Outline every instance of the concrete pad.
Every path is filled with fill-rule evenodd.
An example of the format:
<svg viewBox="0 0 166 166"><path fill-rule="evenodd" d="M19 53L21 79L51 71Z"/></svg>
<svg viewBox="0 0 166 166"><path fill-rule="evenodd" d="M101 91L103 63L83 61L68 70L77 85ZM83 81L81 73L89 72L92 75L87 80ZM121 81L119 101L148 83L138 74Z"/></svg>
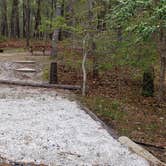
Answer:
<svg viewBox="0 0 166 166"><path fill-rule="evenodd" d="M130 139L128 137L122 136L123 137L119 137L119 141L120 143L125 145L137 154L141 156L152 163L152 164L157 165L159 165L166 166L166 164L162 162L154 156L149 152L142 147L135 143Z"/></svg>
<svg viewBox="0 0 166 166"><path fill-rule="evenodd" d="M31 68L18 68L20 69L16 69L15 71L22 72L36 72L36 70Z"/></svg>

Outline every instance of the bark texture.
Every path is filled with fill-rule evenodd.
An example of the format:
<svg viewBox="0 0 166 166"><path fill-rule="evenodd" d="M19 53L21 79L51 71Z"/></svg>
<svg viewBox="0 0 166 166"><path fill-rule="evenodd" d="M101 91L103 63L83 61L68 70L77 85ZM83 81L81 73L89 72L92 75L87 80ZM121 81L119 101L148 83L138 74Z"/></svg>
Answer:
<svg viewBox="0 0 166 166"><path fill-rule="evenodd" d="M51 55L52 57L56 57L57 55L58 50L57 49L57 45L60 38L60 36L61 30L58 28L56 28L53 33L52 40L52 46ZM56 17L58 17L62 16L62 4L60 0L57 0L56 5L56 9L55 13Z"/></svg>
<svg viewBox="0 0 166 166"><path fill-rule="evenodd" d="M34 35L34 37L39 38L40 38L40 34L41 34L39 30L39 26L41 25L41 2L43 1L39 0L38 0L36 1L37 5L37 10L35 18L35 25L34 32L35 30Z"/></svg>
<svg viewBox="0 0 166 166"><path fill-rule="evenodd" d="M6 0L2 0L1 4L2 2L1 10L2 14L1 21L1 35L4 36L8 36L8 24L7 19L8 21L7 16L7 4Z"/></svg>
<svg viewBox="0 0 166 166"><path fill-rule="evenodd" d="M11 33L10 34L11 38L19 38L20 37L20 33L19 20L19 0L13 0L12 8L11 19Z"/></svg>

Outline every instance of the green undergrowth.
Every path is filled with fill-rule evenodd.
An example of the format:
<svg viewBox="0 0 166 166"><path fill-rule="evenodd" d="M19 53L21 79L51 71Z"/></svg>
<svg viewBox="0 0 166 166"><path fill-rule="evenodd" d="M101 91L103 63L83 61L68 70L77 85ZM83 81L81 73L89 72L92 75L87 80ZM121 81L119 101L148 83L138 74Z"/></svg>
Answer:
<svg viewBox="0 0 166 166"><path fill-rule="evenodd" d="M97 96L93 97L95 96L91 97L82 97L81 99L82 103L83 103L98 116L102 118L107 118L105 119L120 121L118 120L123 120L125 118L126 114L123 110L122 107L122 103L117 100L113 100L109 98L101 97Z"/></svg>
<svg viewBox="0 0 166 166"><path fill-rule="evenodd" d="M48 81L49 79L49 74L50 72L49 65L48 65L44 67L43 70L42 74L42 78L44 81Z"/></svg>
<svg viewBox="0 0 166 166"><path fill-rule="evenodd" d="M8 39L4 36L0 36L0 42L8 41L6 40Z"/></svg>
<svg viewBox="0 0 166 166"><path fill-rule="evenodd" d="M20 53L25 52L25 49L23 48L8 48L4 50L6 51L4 52L9 53L14 53L12 52L16 53Z"/></svg>

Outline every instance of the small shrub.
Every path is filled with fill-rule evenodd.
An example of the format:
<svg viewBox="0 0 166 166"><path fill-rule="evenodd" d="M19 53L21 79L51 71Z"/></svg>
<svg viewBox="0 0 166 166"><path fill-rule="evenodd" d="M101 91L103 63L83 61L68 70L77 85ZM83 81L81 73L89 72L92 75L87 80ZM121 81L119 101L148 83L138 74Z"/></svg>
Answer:
<svg viewBox="0 0 166 166"><path fill-rule="evenodd" d="M89 108L93 111L99 116L112 119L113 120L119 120L123 118L125 114L125 112L122 112L121 109L121 105L119 101L115 100L111 101L111 99L100 97L90 98L91 97L87 98L84 98L83 101L87 104Z"/></svg>
<svg viewBox="0 0 166 166"><path fill-rule="evenodd" d="M49 66L45 66L47 67L44 67L42 76L43 80L48 81L49 79L49 75L50 71Z"/></svg>
<svg viewBox="0 0 166 166"><path fill-rule="evenodd" d="M112 104L112 109L116 111L118 111L120 107L120 103L116 100L114 100L113 102L112 100L111 106Z"/></svg>

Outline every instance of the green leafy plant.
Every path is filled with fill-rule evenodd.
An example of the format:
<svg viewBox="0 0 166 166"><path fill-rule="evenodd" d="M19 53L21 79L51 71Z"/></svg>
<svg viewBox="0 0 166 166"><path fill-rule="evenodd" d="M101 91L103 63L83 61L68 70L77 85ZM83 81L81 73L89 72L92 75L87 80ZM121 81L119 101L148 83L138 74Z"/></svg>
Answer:
<svg viewBox="0 0 166 166"><path fill-rule="evenodd" d="M155 41L155 42L161 62L160 86L159 97L160 101L163 97L164 91L163 92L164 86L165 75L166 67L166 53L165 49L166 41L166 1L164 0L157 1L147 0L120 0L115 6L112 10L107 16L109 24L112 29L120 29L124 31L124 32L128 34L128 36L134 35L135 39L134 39L132 44L137 45L141 43L147 42L147 45L151 40Z"/></svg>

